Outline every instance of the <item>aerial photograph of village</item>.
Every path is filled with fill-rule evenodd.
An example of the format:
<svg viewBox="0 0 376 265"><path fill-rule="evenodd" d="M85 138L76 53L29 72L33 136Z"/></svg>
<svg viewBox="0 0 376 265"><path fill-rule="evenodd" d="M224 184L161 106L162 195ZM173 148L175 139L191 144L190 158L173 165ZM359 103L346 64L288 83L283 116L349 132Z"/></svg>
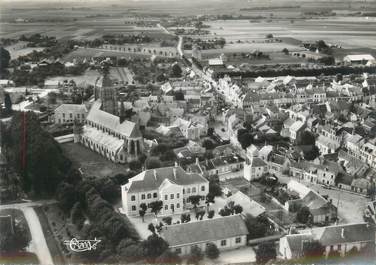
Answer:
<svg viewBox="0 0 376 265"><path fill-rule="evenodd" d="M0 0L0 264L74 265L79 264L145 264L225 265L321 264L376 265L376 0Z"/></svg>

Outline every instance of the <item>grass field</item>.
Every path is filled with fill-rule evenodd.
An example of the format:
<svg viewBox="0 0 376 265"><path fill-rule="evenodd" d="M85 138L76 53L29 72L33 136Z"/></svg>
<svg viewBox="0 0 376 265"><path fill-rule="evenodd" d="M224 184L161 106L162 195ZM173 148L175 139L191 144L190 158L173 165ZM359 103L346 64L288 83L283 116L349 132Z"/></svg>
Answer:
<svg viewBox="0 0 376 265"><path fill-rule="evenodd" d="M95 85L96 81L101 75L97 70L92 70L88 69L83 75L75 76L59 76L47 78L46 81L58 81L62 82L65 80L72 80L79 86L84 87L88 85Z"/></svg>
<svg viewBox="0 0 376 265"><path fill-rule="evenodd" d="M66 143L61 145L67 156L75 163L77 167L81 168L85 176L93 176L101 178L115 175L119 173L125 173L128 167L124 165L114 163L110 161L80 144L76 143Z"/></svg>

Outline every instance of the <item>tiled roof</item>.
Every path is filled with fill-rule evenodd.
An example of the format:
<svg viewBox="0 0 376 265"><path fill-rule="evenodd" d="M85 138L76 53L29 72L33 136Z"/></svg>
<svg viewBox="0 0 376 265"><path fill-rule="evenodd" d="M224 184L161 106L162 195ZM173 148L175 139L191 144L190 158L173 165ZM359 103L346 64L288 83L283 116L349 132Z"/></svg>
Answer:
<svg viewBox="0 0 376 265"><path fill-rule="evenodd" d="M370 241L375 242L375 233L374 228L366 223L357 223L355 224L349 224L334 226L330 226L321 228L313 229L313 235L317 236L322 245L326 246L331 245L337 245L342 243L359 242Z"/></svg>
<svg viewBox="0 0 376 265"><path fill-rule="evenodd" d="M100 110L101 102L96 100L91 108L87 117L87 120L100 125L113 131L127 137L140 137L141 135L135 123L130 121L125 120L121 124L119 117L107 112Z"/></svg>
<svg viewBox="0 0 376 265"><path fill-rule="evenodd" d="M290 234L285 236L293 256L296 257L298 257L302 255L303 253L303 243L309 241L311 241L313 237L312 236L311 234Z"/></svg>
<svg viewBox="0 0 376 265"><path fill-rule="evenodd" d="M128 185L127 183L129 193L136 192L156 190L166 178L172 182L178 185L188 185L193 184L204 183L208 182L205 178L200 175L196 173L188 173L180 167L166 167L160 168L147 170L142 172L136 176L130 179ZM173 173L175 169L175 174Z"/></svg>
<svg viewBox="0 0 376 265"><path fill-rule="evenodd" d="M201 221L191 222L182 224L166 226L164 228L162 231L162 236L168 243L170 247L186 245L202 242L214 241L218 240L231 238L239 236L247 235L248 231L242 218L239 214L234 216L222 217Z"/></svg>
<svg viewBox="0 0 376 265"><path fill-rule="evenodd" d="M263 167L267 166L267 163L261 159L257 157L254 157L252 160L252 167Z"/></svg>

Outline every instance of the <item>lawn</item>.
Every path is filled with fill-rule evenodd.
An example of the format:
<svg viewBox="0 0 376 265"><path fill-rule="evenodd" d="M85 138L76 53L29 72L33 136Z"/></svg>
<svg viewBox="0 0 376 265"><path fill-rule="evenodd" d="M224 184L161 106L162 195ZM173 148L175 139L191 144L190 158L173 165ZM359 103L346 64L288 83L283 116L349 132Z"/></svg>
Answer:
<svg viewBox="0 0 376 265"><path fill-rule="evenodd" d="M98 154L78 143L66 143L61 145L65 153L76 165L76 166L82 170L85 176L94 176L99 178L112 176L117 174L126 172L128 169L127 165L117 164L110 161Z"/></svg>
<svg viewBox="0 0 376 265"><path fill-rule="evenodd" d="M48 81L58 81L62 82L65 80L72 80L78 85L76 86L85 87L89 85L95 86L97 80L101 75L97 70L93 70L87 69L82 75L74 76L60 76L50 77L45 80Z"/></svg>

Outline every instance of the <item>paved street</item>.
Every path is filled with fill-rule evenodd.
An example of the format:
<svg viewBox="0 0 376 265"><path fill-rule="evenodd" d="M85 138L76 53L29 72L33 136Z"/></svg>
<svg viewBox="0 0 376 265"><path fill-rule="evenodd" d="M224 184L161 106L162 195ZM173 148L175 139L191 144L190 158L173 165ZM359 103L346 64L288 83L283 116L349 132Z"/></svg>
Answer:
<svg viewBox="0 0 376 265"><path fill-rule="evenodd" d="M53 260L46 242L42 227L38 217L33 207L34 206L39 206L51 203L57 202L53 200L42 201L21 203L8 204L4 205L0 205L0 209L18 209L22 211L27 221L31 235L32 239L30 245L30 250L34 252L38 257L40 264L45 265L54 265Z"/></svg>

